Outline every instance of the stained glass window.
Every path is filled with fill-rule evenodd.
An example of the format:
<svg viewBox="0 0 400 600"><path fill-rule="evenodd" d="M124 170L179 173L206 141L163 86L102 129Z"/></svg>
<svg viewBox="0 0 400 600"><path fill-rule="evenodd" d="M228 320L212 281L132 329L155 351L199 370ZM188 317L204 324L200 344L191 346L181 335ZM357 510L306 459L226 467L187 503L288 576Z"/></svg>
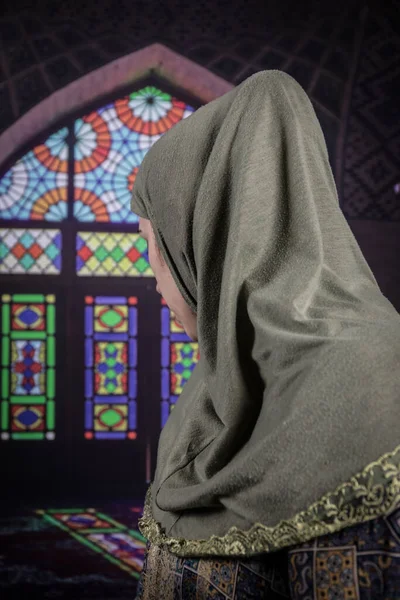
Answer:
<svg viewBox="0 0 400 600"><path fill-rule="evenodd" d="M27 294L17 294L11 295L3 294L2 299L2 355L1 378L1 439L6 440L40 440L47 439L52 441L55 437L55 295Z"/></svg>
<svg viewBox="0 0 400 600"><path fill-rule="evenodd" d="M59 230L47 229L0 229L0 273L19 274L36 274L49 275L61 273L61 233Z"/></svg>
<svg viewBox="0 0 400 600"><path fill-rule="evenodd" d="M109 232L78 232L76 240L76 271L79 276L153 276L148 259L147 244L139 234Z"/></svg>
<svg viewBox="0 0 400 600"><path fill-rule="evenodd" d="M91 509L78 509L60 510L54 509L43 511L37 511L45 520L67 532L84 545L92 550L97 552L135 578L138 579L142 570L146 546L146 540L141 534L104 514Z"/></svg>
<svg viewBox="0 0 400 600"><path fill-rule="evenodd" d="M131 212L130 205L132 187L139 167L147 151L160 136L178 122L192 113L194 109L155 87L148 86L75 121L74 130L75 134L74 161L75 166L74 179L74 214L77 220L84 222L91 221L117 223L137 223L137 216Z"/></svg>
<svg viewBox="0 0 400 600"><path fill-rule="evenodd" d="M87 439L136 439L137 413L136 399L137 391L137 375L136 371L137 359L137 297L87 296L85 300L85 435Z"/></svg>
<svg viewBox="0 0 400 600"><path fill-rule="evenodd" d="M198 344L190 340L183 328L176 320L174 313L168 307L162 298L161 319L161 335L162 333L161 345L161 427L164 427L169 415L182 391L185 384L189 379L199 359L199 353Z"/></svg>
<svg viewBox="0 0 400 600"><path fill-rule="evenodd" d="M15 275L19 286L27 276L26 290L33 290L27 281L40 284L40 276L59 276L57 285L66 295L66 314L73 314L72 302L85 301L84 340L85 348L84 389L80 390L85 439L137 439L136 410L137 304L124 278L153 277L146 242L136 233L138 218L130 209L131 193L138 170L148 150L167 131L194 112L193 107L153 85L147 85L68 123L35 146L0 176L0 275ZM2 439L55 439L55 298L50 294L28 294L3 295L1 306L3 324L2 343L0 432ZM166 317L169 328L164 340L168 347L164 368L163 424L196 363L197 345L192 343L171 316ZM79 341L67 338L66 343L69 352ZM114 281L119 290L107 292ZM138 281L132 285L144 285Z"/></svg>
<svg viewBox="0 0 400 600"><path fill-rule="evenodd" d="M14 164L11 168L0 180L0 219L6 219L60 221L67 217L67 183L68 149L66 138L68 131L66 127L49 137L44 143L35 147Z"/></svg>

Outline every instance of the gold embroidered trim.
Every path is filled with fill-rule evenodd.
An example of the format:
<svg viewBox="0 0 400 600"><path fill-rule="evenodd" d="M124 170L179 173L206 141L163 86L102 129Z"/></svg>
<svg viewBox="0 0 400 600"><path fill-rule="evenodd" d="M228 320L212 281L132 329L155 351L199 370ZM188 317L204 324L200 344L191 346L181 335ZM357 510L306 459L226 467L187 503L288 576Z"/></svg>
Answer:
<svg viewBox="0 0 400 600"><path fill-rule="evenodd" d="M193 540L169 537L152 516L151 503L151 487L147 492L143 516L139 521L139 530L153 545L164 545L175 556L247 556L264 552L271 552L290 546L300 544L325 534L334 533L347 527L374 519L390 513L400 501L400 445L394 451L383 455L380 459L369 464L364 470L336 488L334 492L328 493L306 510L287 520L283 520L274 527L268 527L256 522L247 532L233 527L222 537L212 535L209 539Z"/></svg>

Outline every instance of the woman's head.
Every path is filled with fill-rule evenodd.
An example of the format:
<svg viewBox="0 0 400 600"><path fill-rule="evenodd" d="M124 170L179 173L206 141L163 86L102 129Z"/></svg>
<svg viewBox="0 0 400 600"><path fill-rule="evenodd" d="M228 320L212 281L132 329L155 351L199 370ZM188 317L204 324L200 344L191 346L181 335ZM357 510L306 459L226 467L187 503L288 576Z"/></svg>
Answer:
<svg viewBox="0 0 400 600"><path fill-rule="evenodd" d="M196 315L187 304L179 290L172 276L169 268L163 259L157 244L152 226L150 220L140 217L139 222L139 231L141 235L146 241L148 245L148 249L149 261L157 282L157 290L164 299L169 307L175 314L177 319L181 324L187 334L193 341L197 341L197 319Z"/></svg>
<svg viewBox="0 0 400 600"><path fill-rule="evenodd" d="M182 323L189 336L197 339L200 347L203 373L216 373L218 366L226 362L237 366L238 360L253 360L252 341L257 329L257 352L265 352L275 331L293 322L293 314L307 310L307 303L314 292L316 275L327 260L321 240L321 229L336 218L339 205L324 137L311 102L302 88L287 74L277 71L267 71L254 75L222 97L203 106L162 135L144 156L133 186L131 209L141 218L140 225L149 245L149 255L160 293ZM334 244L343 243L338 237Z"/></svg>

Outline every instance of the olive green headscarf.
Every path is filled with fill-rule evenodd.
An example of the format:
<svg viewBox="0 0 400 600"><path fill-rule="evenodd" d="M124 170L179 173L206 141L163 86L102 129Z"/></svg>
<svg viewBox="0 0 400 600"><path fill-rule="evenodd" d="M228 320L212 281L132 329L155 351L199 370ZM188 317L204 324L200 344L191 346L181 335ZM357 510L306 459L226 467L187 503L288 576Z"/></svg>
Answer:
<svg viewBox="0 0 400 600"><path fill-rule="evenodd" d="M180 556L243 555L269 552L388 513L400 499L400 316L381 292L340 209L323 134L308 96L294 79L281 71L259 72L222 97L202 107L162 136L146 154L133 188L132 211L152 221L158 245L185 300L197 314L200 360L161 433L155 478L147 496L141 531L153 544L164 544L173 553Z"/></svg>

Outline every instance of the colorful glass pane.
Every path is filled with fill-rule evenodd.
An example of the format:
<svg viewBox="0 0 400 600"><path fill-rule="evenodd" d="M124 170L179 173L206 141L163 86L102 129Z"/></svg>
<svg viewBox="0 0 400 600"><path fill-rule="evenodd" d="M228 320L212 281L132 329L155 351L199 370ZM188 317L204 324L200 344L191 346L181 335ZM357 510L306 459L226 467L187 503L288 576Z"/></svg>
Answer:
<svg viewBox="0 0 400 600"><path fill-rule="evenodd" d="M45 342L38 340L16 340L11 342L11 393L19 395L30 394L36 395L45 393Z"/></svg>
<svg viewBox="0 0 400 600"><path fill-rule="evenodd" d="M188 381L193 370L198 361L198 344L191 342L179 342L175 343L171 343L170 349L171 359L171 392L175 395L180 395L182 391L184 384Z"/></svg>
<svg viewBox="0 0 400 600"><path fill-rule="evenodd" d="M134 233L81 232L76 235L76 271L79 276L100 277L108 276L119 277L153 277L153 272L150 267L146 241L138 234Z"/></svg>
<svg viewBox="0 0 400 600"><path fill-rule="evenodd" d="M94 318L95 316L94 327L95 331L104 332L128 332L128 306L112 307L107 306L96 306L94 308Z"/></svg>
<svg viewBox="0 0 400 600"><path fill-rule="evenodd" d="M104 514L91 509L80 509L37 511L45 520L67 532L87 547L102 554L106 558L138 580L143 566L146 545L146 540L140 533L127 527Z"/></svg>
<svg viewBox="0 0 400 600"><path fill-rule="evenodd" d="M46 311L44 303L36 303L27 301L27 302L13 303L11 310L11 323L13 330L45 331L45 327ZM35 296L32 295L27 297L33 298Z"/></svg>
<svg viewBox="0 0 400 600"><path fill-rule="evenodd" d="M186 334L181 324L176 320L176 316L168 307L162 298L161 317L161 392L161 427L164 427L169 415L173 408L185 384L189 379L195 367L199 360L199 350L198 343L193 342Z"/></svg>
<svg viewBox="0 0 400 600"><path fill-rule="evenodd" d="M68 152L68 146L66 140L68 129L64 128L49 137L44 143L35 147L12 166L0 180L0 219L6 219L60 221L66 218L67 214Z"/></svg>
<svg viewBox="0 0 400 600"><path fill-rule="evenodd" d="M33 274L48 275L59 274L61 270L61 253L62 239L60 230L46 229L0 229L0 273L17 274Z"/></svg>
<svg viewBox="0 0 400 600"><path fill-rule="evenodd" d="M107 341L105 342L94 342L95 366L95 393L103 395L114 394L127 394L127 366L128 350L126 342L117 342Z"/></svg>
<svg viewBox="0 0 400 600"><path fill-rule="evenodd" d="M55 434L55 296L36 294L3 294L2 299L2 353L1 376L1 439L6 440L54 440Z"/></svg>
<svg viewBox="0 0 400 600"><path fill-rule="evenodd" d="M133 297L89 297L85 297L85 438L90 439L135 439L137 435L136 430L137 406L136 402L137 374L137 299Z"/></svg>
<svg viewBox="0 0 400 600"><path fill-rule="evenodd" d="M133 223L139 219L130 209L131 192L138 169L147 151L159 137L179 121L190 115L195 109L153 86L148 86L74 121L75 138L74 155L74 215L79 222L92 222Z"/></svg>

